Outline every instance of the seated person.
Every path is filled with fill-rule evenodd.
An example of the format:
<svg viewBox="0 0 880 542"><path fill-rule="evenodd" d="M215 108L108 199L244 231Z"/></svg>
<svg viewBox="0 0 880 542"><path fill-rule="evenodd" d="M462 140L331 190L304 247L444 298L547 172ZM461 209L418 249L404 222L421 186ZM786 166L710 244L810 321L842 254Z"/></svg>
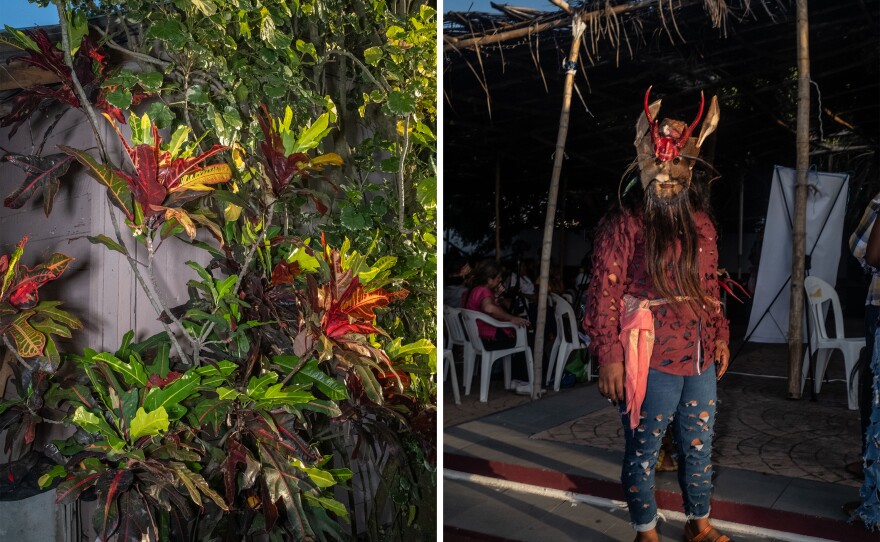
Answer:
<svg viewBox="0 0 880 542"><path fill-rule="evenodd" d="M461 307L462 297L467 288L464 283L465 277L471 272L471 267L466 257L462 256L449 256L445 262L446 271L444 279L443 294L443 304L450 307L457 308Z"/></svg>
<svg viewBox="0 0 880 542"><path fill-rule="evenodd" d="M482 312L498 320L514 323L518 326L528 327L529 323L527 319L510 314L497 303L496 298L498 288L502 279L501 267L499 263L493 260L484 260L477 264L469 276L467 282L469 288L462 297L462 308ZM478 331L484 346L490 350L498 350L514 346L516 342L515 332L509 328L496 328L485 322L477 321Z"/></svg>
<svg viewBox="0 0 880 542"><path fill-rule="evenodd" d="M532 279L534 275L534 262L531 258L519 261L516 271L511 271L503 282L504 296L501 300L502 307L511 313L534 321L537 309L535 302L537 298L537 288L536 281Z"/></svg>

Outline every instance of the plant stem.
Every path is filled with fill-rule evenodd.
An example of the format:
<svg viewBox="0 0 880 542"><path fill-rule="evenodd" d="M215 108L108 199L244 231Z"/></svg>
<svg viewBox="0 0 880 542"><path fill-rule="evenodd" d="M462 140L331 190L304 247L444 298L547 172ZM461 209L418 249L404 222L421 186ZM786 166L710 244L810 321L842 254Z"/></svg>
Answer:
<svg viewBox="0 0 880 542"><path fill-rule="evenodd" d="M93 130L95 138L101 152L102 158L105 164L111 164L98 128L97 117L79 81L74 68L70 48L69 36L66 24L67 19L65 5L63 0L54 0L59 16L65 62L71 71L71 78L76 94ZM164 313L171 314L162 305L160 300L154 299L143 277L137 268L137 262L127 253L126 258L135 276L154 308L160 316ZM188 364L189 359L182 349L174 334L166 323L162 322L163 327L169 336L182 361ZM111 201L108 196L109 214L119 243L124 246L121 233ZM187 331L181 327L183 332Z"/></svg>
<svg viewBox="0 0 880 542"><path fill-rule="evenodd" d="M400 153L399 160L398 185L400 202L399 202L398 227L401 233L404 233L405 217L405 184L404 180L405 168L405 161L409 148L409 135L410 117L409 113L405 118L405 122L402 147Z"/></svg>
<svg viewBox="0 0 880 542"><path fill-rule="evenodd" d="M137 267L138 262L126 251L125 256L130 266L135 277L154 309L160 317L159 321L168 335L183 363L189 364L189 359L184 352L178 341L176 336L172 331L166 322L162 321L161 316L164 313L171 313L165 309L160 300L155 299L140 271ZM116 211L113 206L111 200L107 197L108 210L117 240L120 245L125 246L116 215ZM181 327L181 331L186 334L185 328L175 318L175 322Z"/></svg>
<svg viewBox="0 0 880 542"><path fill-rule="evenodd" d="M108 37L108 32L95 25L89 25L106 39L105 42L109 48L119 51L124 55L140 61L155 65L163 69L167 68L171 63L145 54L133 51L118 44Z"/></svg>
<svg viewBox="0 0 880 542"><path fill-rule="evenodd" d="M64 0L55 0L56 7L58 12L61 32L61 41L65 62L71 72L70 76L74 91L87 118L92 128L103 159L105 163L109 163L107 152L99 133L97 117L79 80L76 74L71 53L71 50L67 25L66 8Z"/></svg>
<svg viewBox="0 0 880 542"><path fill-rule="evenodd" d="M20 355L17 349L12 345L7 336L4 333L3 338L3 343L19 362L20 363L29 370L32 371L34 370Z"/></svg>
<svg viewBox="0 0 880 542"><path fill-rule="evenodd" d="M255 243L251 246L247 255L241 267L241 270L234 286L231 291L238 292L244 277L256 251L263 243L268 232L270 226L274 217L274 201L268 205L268 213L264 222L263 230ZM194 362L198 362L201 348L205 345L208 337L215 327L213 322L209 322L200 335L197 340L193 354ZM217 309L216 306L212 313L216 313Z"/></svg>
<svg viewBox="0 0 880 542"><path fill-rule="evenodd" d="M329 56L334 54L344 56L352 60L376 86L386 92L391 92L391 86L385 81L378 80L360 60L350 52L341 50L328 50L325 54Z"/></svg>

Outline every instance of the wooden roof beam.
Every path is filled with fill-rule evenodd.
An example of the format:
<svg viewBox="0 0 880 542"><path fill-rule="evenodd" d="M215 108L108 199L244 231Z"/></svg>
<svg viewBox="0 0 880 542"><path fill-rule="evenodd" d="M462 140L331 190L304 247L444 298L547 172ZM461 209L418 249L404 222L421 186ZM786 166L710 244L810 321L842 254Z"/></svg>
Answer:
<svg viewBox="0 0 880 542"><path fill-rule="evenodd" d="M8 65L0 66L0 91L27 88L36 85L46 85L60 82L60 80L55 74L24 62L18 61L14 61Z"/></svg>

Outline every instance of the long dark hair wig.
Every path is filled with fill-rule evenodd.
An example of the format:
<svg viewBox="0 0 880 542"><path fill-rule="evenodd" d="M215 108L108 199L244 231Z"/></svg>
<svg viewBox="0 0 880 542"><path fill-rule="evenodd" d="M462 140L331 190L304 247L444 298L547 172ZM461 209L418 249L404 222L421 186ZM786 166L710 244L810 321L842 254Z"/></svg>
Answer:
<svg viewBox="0 0 880 542"><path fill-rule="evenodd" d="M699 235L694 217L696 213L703 212L711 217L707 198L702 188L702 183L691 180L687 187L671 198L659 199L650 185L644 191L637 181L627 197L621 198L621 212L629 212L641 217L644 229L646 270L651 279L659 297L670 299L680 296L687 297L686 302L697 314L702 306L709 308L718 303L701 287L699 272ZM680 252L676 252L676 246L680 246ZM672 303L673 311L678 304Z"/></svg>

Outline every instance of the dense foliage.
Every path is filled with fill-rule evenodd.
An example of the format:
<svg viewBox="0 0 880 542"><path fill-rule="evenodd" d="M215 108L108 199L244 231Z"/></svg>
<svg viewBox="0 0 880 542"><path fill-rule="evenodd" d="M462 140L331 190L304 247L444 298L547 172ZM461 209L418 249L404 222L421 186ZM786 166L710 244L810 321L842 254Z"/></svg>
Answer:
<svg viewBox="0 0 880 542"><path fill-rule="evenodd" d="M95 232L88 240L125 255L165 330L152 337L125 336L117 350L59 355L50 334L68 335L79 324L53 302L21 306L47 343L34 351L15 345L22 358L20 399L0 403L0 409L26 416L33 427L42 419L69 423L77 432L50 447L40 483L44 489L56 485L58 502L98 498L93 525L101 539L239 540L252 537L273 539L433 539L436 489L436 355L433 343L436 317L435 11L420 3L217 0L119 0L112 2L59 1L64 26L62 44L53 44L45 33L8 30L3 40L23 50L22 59L55 74L61 83L22 91L19 107L0 124L17 127L35 111L81 109L95 132L95 149L62 146L43 155L5 157L22 167L26 177L5 202L9 207L41 202L47 215L70 170L84 171L105 188L113 211L113 232ZM165 239L175 236L211 257L209 265L187 262L199 278L189 281L190 300L178 307L164 307L153 262ZM354 479L368 496L366 506L354 506ZM134 259L132 240L146 247L147 262ZM108 149L122 146L124 160L114 162ZM378 487L365 482L371 470L379 473ZM48 270L63 266L60 254L45 265ZM116 133L114 141L103 141L100 133Z"/></svg>

